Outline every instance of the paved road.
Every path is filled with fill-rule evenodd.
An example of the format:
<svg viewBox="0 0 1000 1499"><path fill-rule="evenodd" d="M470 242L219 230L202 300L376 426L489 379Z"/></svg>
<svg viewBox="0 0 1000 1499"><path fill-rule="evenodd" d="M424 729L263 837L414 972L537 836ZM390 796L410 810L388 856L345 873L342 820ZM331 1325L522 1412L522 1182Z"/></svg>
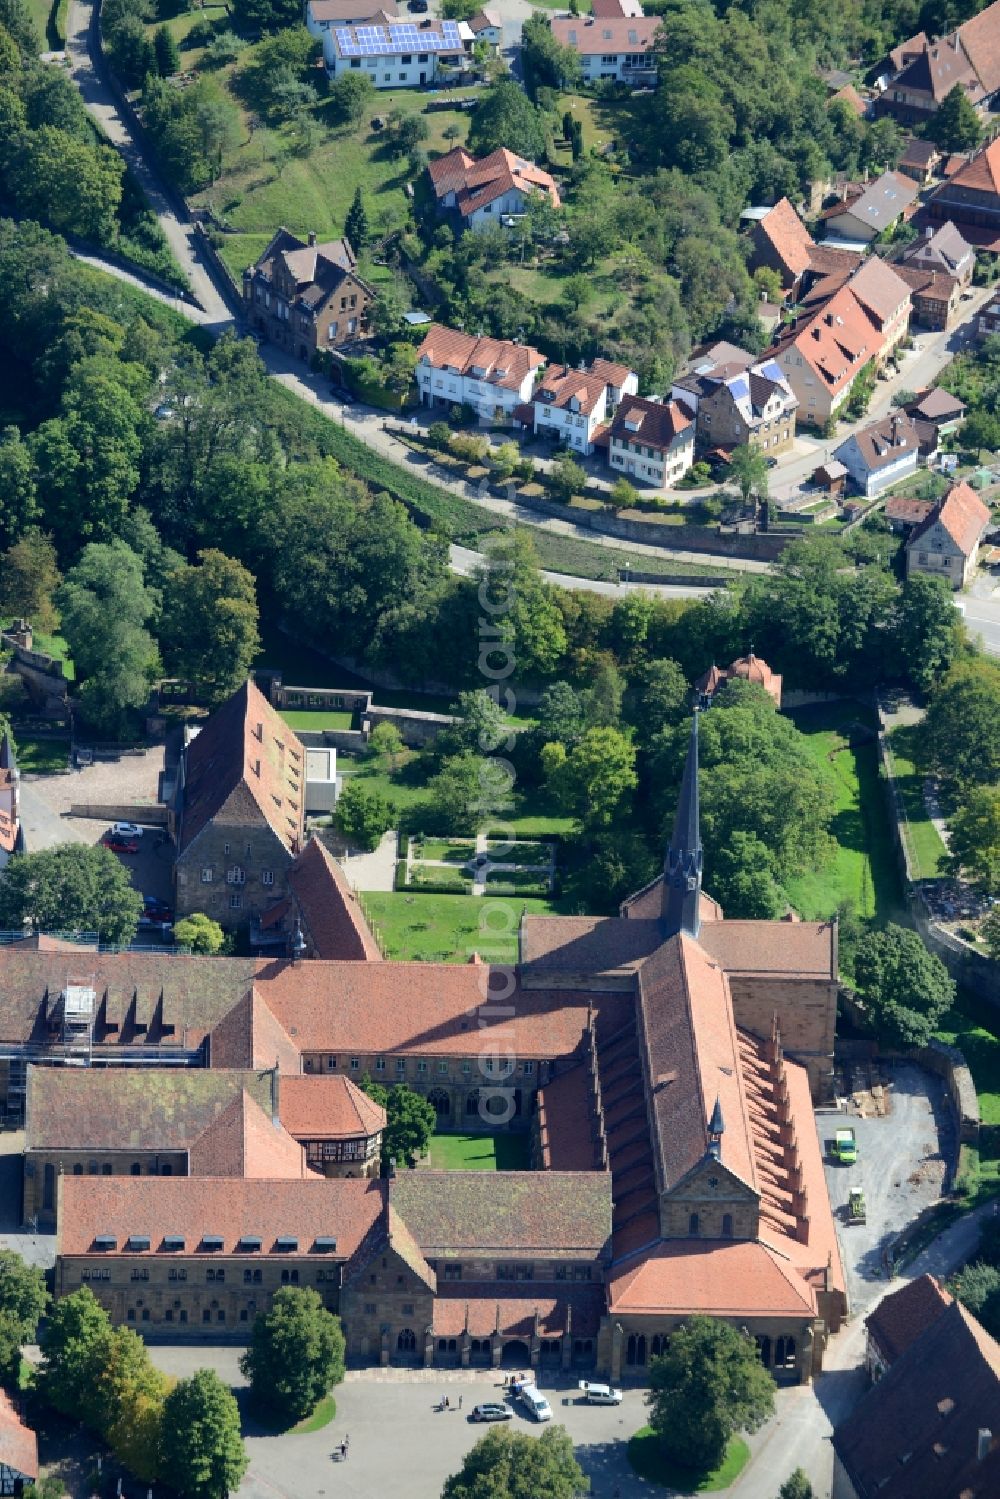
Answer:
<svg viewBox="0 0 1000 1499"><path fill-rule="evenodd" d="M544 580L554 585L611 596L621 596L628 593L649 593L662 597L687 598L704 598L715 586L699 582L693 577L690 584L675 584L618 582L579 577L543 570L542 575ZM455 545L449 547L451 570L462 576L472 576L485 559L481 553ZM710 556L699 559L712 564L715 559Z"/></svg>
<svg viewBox="0 0 1000 1499"><path fill-rule="evenodd" d="M66 50L72 77L89 111L111 143L119 150L137 179L158 219L174 254L188 276L193 293L206 315L205 322L219 330L232 324L231 314L202 259L194 238L193 227L179 216L158 177L143 157L129 128L119 112L115 98L104 77L96 43L92 36L93 0L69 0Z"/></svg>
<svg viewBox="0 0 1000 1499"><path fill-rule="evenodd" d="M957 603L963 613L969 633L979 639L984 650L991 654L1000 656L1000 588L992 578L983 578L974 588L989 588L989 594L975 592L964 594Z"/></svg>

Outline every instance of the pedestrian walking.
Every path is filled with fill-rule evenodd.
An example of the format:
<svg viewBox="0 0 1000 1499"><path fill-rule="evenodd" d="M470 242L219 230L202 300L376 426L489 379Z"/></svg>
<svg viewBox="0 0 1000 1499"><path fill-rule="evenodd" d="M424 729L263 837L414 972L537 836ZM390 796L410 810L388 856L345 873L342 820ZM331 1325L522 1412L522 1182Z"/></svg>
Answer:
<svg viewBox="0 0 1000 1499"><path fill-rule="evenodd" d="M460 1394L458 1401L458 1408L461 1412L463 1400L463 1396Z"/></svg>
<svg viewBox="0 0 1000 1499"><path fill-rule="evenodd" d="M346 1460L347 1454L347 1442L342 1440L340 1449L341 1455L341 1460Z"/></svg>

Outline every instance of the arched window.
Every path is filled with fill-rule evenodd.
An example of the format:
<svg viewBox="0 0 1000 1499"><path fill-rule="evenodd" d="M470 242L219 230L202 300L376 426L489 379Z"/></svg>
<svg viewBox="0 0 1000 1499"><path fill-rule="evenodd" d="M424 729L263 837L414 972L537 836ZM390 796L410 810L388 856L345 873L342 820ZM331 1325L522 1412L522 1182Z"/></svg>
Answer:
<svg viewBox="0 0 1000 1499"><path fill-rule="evenodd" d="M644 1367L647 1359L647 1348L645 1335L629 1334L626 1346L626 1364L631 1367Z"/></svg>
<svg viewBox="0 0 1000 1499"><path fill-rule="evenodd" d="M731 1213L724 1213L722 1220L722 1236L728 1238L733 1237L733 1218Z"/></svg>
<svg viewBox="0 0 1000 1499"><path fill-rule="evenodd" d="M435 1088L428 1095L428 1100L434 1108L436 1113L439 1118L450 1114L451 1106L449 1094L443 1089Z"/></svg>
<svg viewBox="0 0 1000 1499"><path fill-rule="evenodd" d="M691 1213L689 1217L689 1236L698 1236L700 1231L699 1226L699 1217L698 1213Z"/></svg>
<svg viewBox="0 0 1000 1499"><path fill-rule="evenodd" d="M478 1113L479 1109L480 1094L478 1089L473 1089L466 1095L465 1110L466 1115L474 1115Z"/></svg>
<svg viewBox="0 0 1000 1499"><path fill-rule="evenodd" d="M769 1336L765 1335L757 1335L755 1340L761 1362L765 1368L769 1368L771 1363L771 1340Z"/></svg>
<svg viewBox="0 0 1000 1499"><path fill-rule="evenodd" d="M397 1342L397 1351L401 1353L411 1353L415 1352L416 1346L416 1335L410 1328L405 1328L398 1333Z"/></svg>

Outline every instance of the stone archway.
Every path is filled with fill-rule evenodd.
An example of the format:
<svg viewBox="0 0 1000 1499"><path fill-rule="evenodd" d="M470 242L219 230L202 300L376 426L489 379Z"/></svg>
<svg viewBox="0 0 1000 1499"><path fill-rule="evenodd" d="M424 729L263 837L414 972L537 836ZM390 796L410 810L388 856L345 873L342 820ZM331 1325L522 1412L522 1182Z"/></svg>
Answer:
<svg viewBox="0 0 1000 1499"><path fill-rule="evenodd" d="M432 1088L428 1094L428 1100L435 1110L438 1121L451 1116L451 1099L447 1091L441 1088Z"/></svg>
<svg viewBox="0 0 1000 1499"><path fill-rule="evenodd" d="M507 1368L526 1369L530 1366L530 1349L528 1343L520 1339L511 1339L504 1342L501 1352L501 1367Z"/></svg>

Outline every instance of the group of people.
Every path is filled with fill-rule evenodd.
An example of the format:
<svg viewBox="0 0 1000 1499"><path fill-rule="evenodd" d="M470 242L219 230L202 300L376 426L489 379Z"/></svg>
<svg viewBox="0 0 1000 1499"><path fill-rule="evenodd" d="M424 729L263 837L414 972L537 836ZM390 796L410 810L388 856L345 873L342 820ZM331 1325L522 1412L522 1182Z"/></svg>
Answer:
<svg viewBox="0 0 1000 1499"><path fill-rule="evenodd" d="M462 1410L463 1396L459 1394L457 1407L452 1405L447 1395L443 1395L438 1409L444 1411L453 1409Z"/></svg>

